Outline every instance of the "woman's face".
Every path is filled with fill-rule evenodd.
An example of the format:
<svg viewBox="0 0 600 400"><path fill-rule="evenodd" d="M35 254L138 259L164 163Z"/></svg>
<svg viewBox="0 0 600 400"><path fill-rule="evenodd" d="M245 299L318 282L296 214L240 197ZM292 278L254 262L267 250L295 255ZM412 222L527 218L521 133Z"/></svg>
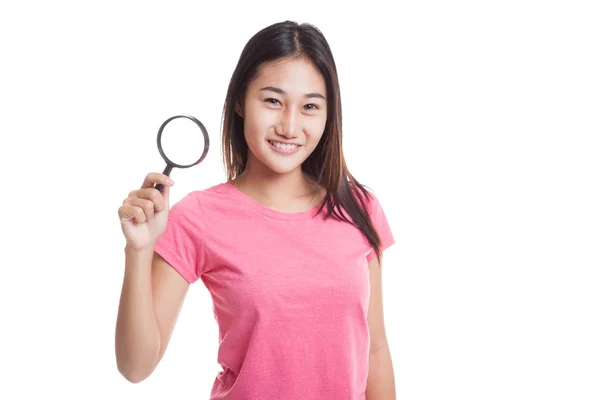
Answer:
<svg viewBox="0 0 600 400"><path fill-rule="evenodd" d="M323 134L327 118L326 88L324 80L318 70L306 59L283 59L265 64L259 69L258 76L249 84L244 99L243 112L239 106L235 109L244 120L244 135L249 148L247 168L258 169L268 172L266 168L278 174L286 174L297 170L316 147Z"/></svg>

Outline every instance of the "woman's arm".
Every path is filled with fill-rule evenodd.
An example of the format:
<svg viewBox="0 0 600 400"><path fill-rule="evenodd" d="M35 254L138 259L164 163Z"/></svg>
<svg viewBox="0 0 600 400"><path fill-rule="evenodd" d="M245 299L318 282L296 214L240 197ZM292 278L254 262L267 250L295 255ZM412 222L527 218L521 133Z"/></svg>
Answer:
<svg viewBox="0 0 600 400"><path fill-rule="evenodd" d="M140 250L125 249L125 270L116 326L115 339L115 348L118 371L130 382L137 383L147 378L154 370L164 354L188 289L189 285L164 259L154 252L154 247Z"/></svg>
<svg viewBox="0 0 600 400"><path fill-rule="evenodd" d="M382 291L382 271L381 266L376 257L369 262L370 291L370 298L367 318L370 332L370 348L369 369L366 394L366 400L396 400L394 374L391 356L389 349L384 322Z"/></svg>

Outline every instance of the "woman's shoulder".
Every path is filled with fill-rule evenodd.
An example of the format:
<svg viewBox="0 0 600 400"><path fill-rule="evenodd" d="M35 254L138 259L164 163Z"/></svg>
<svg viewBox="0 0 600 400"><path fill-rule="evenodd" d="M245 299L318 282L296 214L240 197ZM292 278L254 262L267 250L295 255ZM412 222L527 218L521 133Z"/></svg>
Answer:
<svg viewBox="0 0 600 400"><path fill-rule="evenodd" d="M181 198L180 202L184 202L192 203L194 202L209 203L212 201L222 201L225 196L230 192L229 183L227 182L219 182L221 183L213 184L203 189L195 189L189 192Z"/></svg>
<svg viewBox="0 0 600 400"><path fill-rule="evenodd" d="M230 186L231 186L229 181L224 181L205 188L203 189L197 190L193 192L198 196L205 196L210 197L210 196L226 194L230 190Z"/></svg>
<svg viewBox="0 0 600 400"><path fill-rule="evenodd" d="M199 203L205 203L215 199L221 197L226 194L228 190L227 186L227 182L223 182L201 189L195 189L188 192L182 196L177 200L173 204L173 206L179 208L184 208L193 207L199 205Z"/></svg>

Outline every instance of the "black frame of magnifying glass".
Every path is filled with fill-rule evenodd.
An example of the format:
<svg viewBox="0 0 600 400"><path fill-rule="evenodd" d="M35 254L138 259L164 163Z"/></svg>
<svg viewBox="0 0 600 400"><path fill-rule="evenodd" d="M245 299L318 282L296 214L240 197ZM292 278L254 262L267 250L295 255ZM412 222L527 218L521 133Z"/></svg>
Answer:
<svg viewBox="0 0 600 400"><path fill-rule="evenodd" d="M188 168L198 164L206 157L209 147L209 138L208 133L204 125L196 118L190 115L177 115L167 119L161 126L158 132L157 139L157 145L160 154L167 164L162 174L169 176L173 168L173 167L182 168ZM168 158L163 150L161 142L162 134L164 128L168 123L177 118L187 118L194 122L200 129L204 137L204 149L200 158L194 163L186 165L178 164L172 161ZM158 184L154 187L160 191L161 191L163 186L162 184Z"/></svg>

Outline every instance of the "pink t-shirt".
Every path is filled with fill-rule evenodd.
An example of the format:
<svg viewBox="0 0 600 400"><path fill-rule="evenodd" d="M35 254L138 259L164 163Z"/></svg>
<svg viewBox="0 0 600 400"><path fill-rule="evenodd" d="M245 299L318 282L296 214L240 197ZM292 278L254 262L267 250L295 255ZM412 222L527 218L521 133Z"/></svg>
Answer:
<svg viewBox="0 0 600 400"><path fill-rule="evenodd" d="M368 376L370 339L367 318L370 292L368 262L375 254L359 229L346 222L313 216L317 209L296 213L286 213L267 208L240 191L228 181L201 191L193 191L172 206L166 229L157 242L156 251L184 278L192 284L200 278L212 296L214 313L219 329L218 362L222 367L213 384L210 399L245 400L364 400ZM395 242L380 204L375 197L369 210L385 249Z"/></svg>

